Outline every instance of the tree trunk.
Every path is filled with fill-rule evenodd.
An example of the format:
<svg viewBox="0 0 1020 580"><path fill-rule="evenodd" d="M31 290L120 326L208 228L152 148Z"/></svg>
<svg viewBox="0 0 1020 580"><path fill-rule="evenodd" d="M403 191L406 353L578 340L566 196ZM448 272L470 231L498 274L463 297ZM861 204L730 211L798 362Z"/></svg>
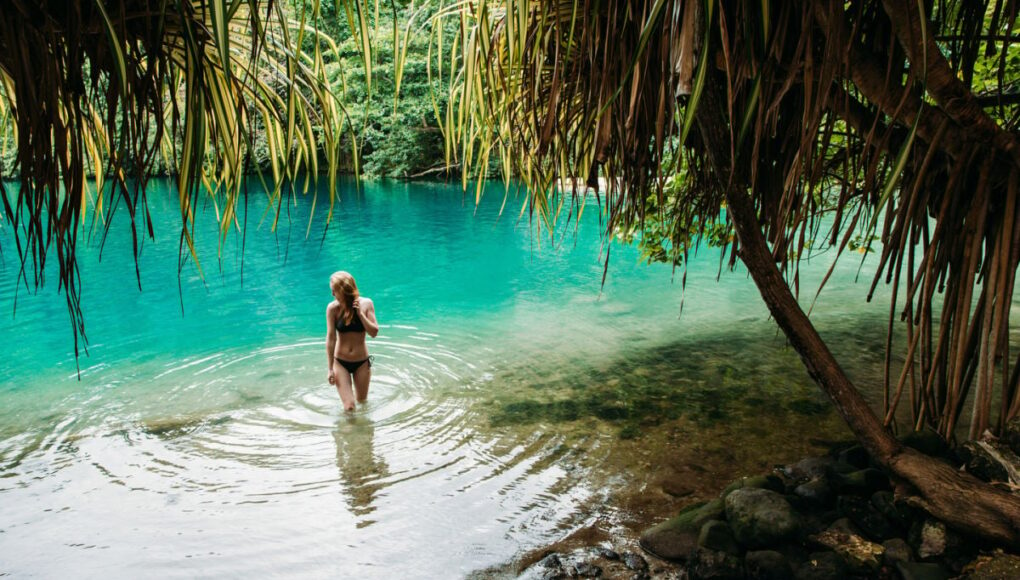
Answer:
<svg viewBox="0 0 1020 580"><path fill-rule="evenodd" d="M998 489L937 460L903 446L885 429L844 372L795 299L775 264L760 228L749 196L731 184L726 193L729 214L735 226L741 247L740 258L748 269L772 315L802 359L809 373L829 397L854 434L875 460L897 478L909 483L917 495L908 500L954 528L979 538L1015 549L1020 548L1020 497Z"/></svg>
<svg viewBox="0 0 1020 580"><path fill-rule="evenodd" d="M741 260L747 268L771 314L801 358L810 375L831 400L856 437L876 461L896 479L911 486L911 496L905 499L956 529L989 542L1020 550L1020 498L983 482L944 463L905 447L887 431L849 379L796 300L778 268L764 236L751 198L746 191L745 182L730 162L727 145L730 141L720 103L716 99L720 86L711 87L711 80L696 111L696 120L711 168L726 196L728 214L736 229Z"/></svg>

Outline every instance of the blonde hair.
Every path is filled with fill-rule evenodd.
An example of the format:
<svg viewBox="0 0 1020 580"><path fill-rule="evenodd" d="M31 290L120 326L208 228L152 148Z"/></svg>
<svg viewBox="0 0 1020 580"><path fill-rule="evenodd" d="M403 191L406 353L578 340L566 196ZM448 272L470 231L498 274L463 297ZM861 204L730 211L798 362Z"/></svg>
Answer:
<svg viewBox="0 0 1020 580"><path fill-rule="evenodd" d="M340 290L342 298L338 301L340 305L340 316L345 324L350 323L354 317L353 307L353 303L355 299L359 298L359 292L355 281L352 275L345 271L336 271L330 277L330 286L331 290Z"/></svg>

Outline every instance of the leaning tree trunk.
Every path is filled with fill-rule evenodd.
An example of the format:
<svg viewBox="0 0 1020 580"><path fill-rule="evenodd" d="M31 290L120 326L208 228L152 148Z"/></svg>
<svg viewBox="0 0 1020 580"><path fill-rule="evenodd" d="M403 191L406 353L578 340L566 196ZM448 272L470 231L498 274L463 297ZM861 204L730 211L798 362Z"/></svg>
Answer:
<svg viewBox="0 0 1020 580"><path fill-rule="evenodd" d="M727 145L730 141L714 91L706 90L696 113L696 120L711 168L726 196L728 214L735 227L739 244L739 256L747 268L771 314L801 358L811 376L831 400L856 437L876 461L897 480L910 486L906 500L956 529L982 539L1015 549L1020 549L1020 497L994 487L937 460L904 446L886 430L845 373L798 303L781 274L762 232L753 203L735 166L731 164Z"/></svg>
<svg viewBox="0 0 1020 580"><path fill-rule="evenodd" d="M871 455L895 477L909 483L917 495L911 501L954 528L1011 548L1020 548L1020 498L985 483L968 474L957 471L948 465L903 446L885 429L844 372L796 300L779 271L763 236L750 197L734 186L727 187L728 211L735 226L740 245L740 257L750 273L772 315L802 359L809 373L830 398L854 434Z"/></svg>

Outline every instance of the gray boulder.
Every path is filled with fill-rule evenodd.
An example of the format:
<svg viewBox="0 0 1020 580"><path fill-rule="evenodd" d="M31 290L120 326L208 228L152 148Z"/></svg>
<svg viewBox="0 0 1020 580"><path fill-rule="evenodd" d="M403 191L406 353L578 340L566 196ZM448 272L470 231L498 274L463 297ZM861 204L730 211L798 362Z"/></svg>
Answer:
<svg viewBox="0 0 1020 580"><path fill-rule="evenodd" d="M725 510L728 521L737 541L745 546L753 548L775 546L795 537L800 529L800 519L783 496L770 490L745 488L733 491L725 500Z"/></svg>

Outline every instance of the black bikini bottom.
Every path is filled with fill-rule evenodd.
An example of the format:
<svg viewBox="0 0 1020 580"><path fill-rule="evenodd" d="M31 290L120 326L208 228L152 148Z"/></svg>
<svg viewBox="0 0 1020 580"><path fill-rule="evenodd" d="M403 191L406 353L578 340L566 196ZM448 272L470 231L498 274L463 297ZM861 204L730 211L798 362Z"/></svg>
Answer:
<svg viewBox="0 0 1020 580"><path fill-rule="evenodd" d="M358 361L348 361L340 359L341 358L334 357L337 362L343 367L345 368L347 372L353 375L363 364L368 363L370 369L371 367L371 357Z"/></svg>

